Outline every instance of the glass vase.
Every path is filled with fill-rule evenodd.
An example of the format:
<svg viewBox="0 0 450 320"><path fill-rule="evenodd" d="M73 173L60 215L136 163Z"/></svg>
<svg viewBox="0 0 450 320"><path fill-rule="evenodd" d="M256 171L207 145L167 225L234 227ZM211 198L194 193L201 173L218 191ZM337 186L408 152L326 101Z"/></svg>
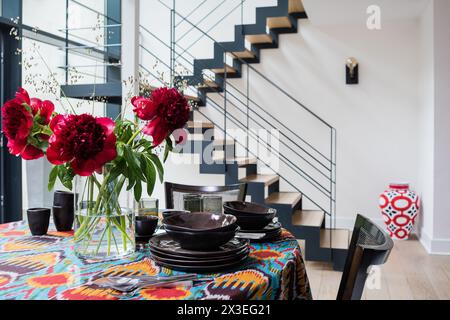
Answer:
<svg viewBox="0 0 450 320"><path fill-rule="evenodd" d="M77 195L77 200L75 204L75 222L74 249L77 256L84 259L104 261L120 259L135 253L136 248L135 243L135 214L132 209L132 195L126 189L124 176L113 177L111 174L111 168L106 166L103 174L94 174L88 177L76 177L74 184L74 191Z"/></svg>

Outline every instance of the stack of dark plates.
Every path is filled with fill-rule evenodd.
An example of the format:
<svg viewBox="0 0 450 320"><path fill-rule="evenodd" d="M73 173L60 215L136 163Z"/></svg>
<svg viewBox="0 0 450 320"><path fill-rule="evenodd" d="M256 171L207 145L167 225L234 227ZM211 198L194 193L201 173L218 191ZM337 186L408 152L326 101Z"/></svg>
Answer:
<svg viewBox="0 0 450 320"><path fill-rule="evenodd" d="M182 213L166 217L163 221L163 225L167 233L153 238L149 243L149 248L155 261L162 266L177 270L195 272L212 272L237 266L241 264L245 261L249 253L248 240L239 240L235 238L236 234L240 229L236 223L237 219L231 215L227 215L208 213Z"/></svg>
<svg viewBox="0 0 450 320"><path fill-rule="evenodd" d="M282 225L276 221L277 210L259 204L236 201L233 202L228 202L224 203L224 213L235 216L237 219L237 224L241 229L239 232L239 237L251 239L254 242L269 242L278 240L280 238L282 231Z"/></svg>
<svg viewBox="0 0 450 320"><path fill-rule="evenodd" d="M163 234L152 238L149 243L149 248L153 259L160 265L175 270L189 272L208 273L237 267L243 263L247 258L249 253L249 244L248 240L240 239L233 239L225 244L215 249L209 250L188 250L181 247L179 242L175 241L167 234Z"/></svg>

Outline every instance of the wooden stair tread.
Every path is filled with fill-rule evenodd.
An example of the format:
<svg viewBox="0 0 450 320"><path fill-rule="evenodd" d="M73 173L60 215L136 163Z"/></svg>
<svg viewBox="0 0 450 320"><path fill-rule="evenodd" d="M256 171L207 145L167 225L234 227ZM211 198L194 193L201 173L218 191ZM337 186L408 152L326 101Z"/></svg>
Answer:
<svg viewBox="0 0 450 320"><path fill-rule="evenodd" d="M257 163L257 159L255 158L239 157L235 157L233 160L240 166L250 165L251 164L255 164Z"/></svg>
<svg viewBox="0 0 450 320"><path fill-rule="evenodd" d="M214 88L214 89L219 87L219 85L214 81L213 81L208 80L204 81L204 83L199 85L199 88Z"/></svg>
<svg viewBox="0 0 450 320"><path fill-rule="evenodd" d="M256 57L256 56L253 52L249 50L245 50L245 51L238 52L234 52L228 53L229 56L234 59L252 59Z"/></svg>
<svg viewBox="0 0 450 320"><path fill-rule="evenodd" d="M187 125L188 128L191 129L198 129L203 128L208 129L212 129L214 128L214 124L210 122L199 122L189 121Z"/></svg>
<svg viewBox="0 0 450 320"><path fill-rule="evenodd" d="M269 17L271 18L267 18L267 27L270 29L287 28L291 28L292 26L292 24L289 18L287 17Z"/></svg>
<svg viewBox="0 0 450 320"><path fill-rule="evenodd" d="M302 194L297 192L277 192L279 193L274 193L269 196L266 200L267 205L268 204L281 204L290 205L293 207L298 204L302 197Z"/></svg>
<svg viewBox="0 0 450 320"><path fill-rule="evenodd" d="M280 177L277 175L262 175L256 174L258 175L251 175L244 178L240 180L241 182L252 183L264 183L266 187L280 180Z"/></svg>
<svg viewBox="0 0 450 320"><path fill-rule="evenodd" d="M323 248L330 248L330 243L332 243L331 248L336 249L348 249L349 246L349 242L350 234L349 230L343 229L339 229L331 230L331 240L330 237L330 229L322 229L320 233L320 247Z"/></svg>
<svg viewBox="0 0 450 320"><path fill-rule="evenodd" d="M257 35L246 35L245 40L252 44L258 44L273 43L273 38L268 34L261 34Z"/></svg>
<svg viewBox="0 0 450 320"><path fill-rule="evenodd" d="M305 12L304 6L302 0L289 0L289 13L301 13Z"/></svg>
<svg viewBox="0 0 450 320"><path fill-rule="evenodd" d="M294 226L320 227L321 227L324 220L325 214L323 211L317 210L299 210L294 213L292 218L292 222Z"/></svg>
<svg viewBox="0 0 450 320"><path fill-rule="evenodd" d="M200 102L200 98L195 96L188 95L184 95L185 98L189 101Z"/></svg>
<svg viewBox="0 0 450 320"><path fill-rule="evenodd" d="M223 68L219 68L209 69L214 73L224 74L225 72L228 73L237 73L237 71L236 69L228 65Z"/></svg>

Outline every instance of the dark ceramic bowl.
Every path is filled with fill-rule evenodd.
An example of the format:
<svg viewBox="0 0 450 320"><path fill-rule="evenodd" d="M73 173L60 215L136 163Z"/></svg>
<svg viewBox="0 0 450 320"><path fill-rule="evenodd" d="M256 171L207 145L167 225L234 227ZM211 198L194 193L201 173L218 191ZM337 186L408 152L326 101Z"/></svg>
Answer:
<svg viewBox="0 0 450 320"><path fill-rule="evenodd" d="M234 238L240 227L235 226L235 228L231 230L225 231L192 232L174 230L166 226L165 228L168 235L173 239L178 242L183 249L200 251L205 250L210 250L215 249L227 243Z"/></svg>
<svg viewBox="0 0 450 320"><path fill-rule="evenodd" d="M141 237L150 237L155 233L158 223L158 217L152 216L138 216L136 217L135 230L137 235Z"/></svg>
<svg viewBox="0 0 450 320"><path fill-rule="evenodd" d="M232 231L236 229L236 217L229 215L218 214L208 213L189 213L187 214L180 214L172 216L163 220L163 225L169 227L171 230L198 233L217 231Z"/></svg>
<svg viewBox="0 0 450 320"><path fill-rule="evenodd" d="M276 214L277 213L273 212L271 214L259 215L255 215L243 214L233 213L233 215L237 218L237 222L236 222L238 226L245 230L259 230L263 229L272 222L276 215Z"/></svg>
<svg viewBox="0 0 450 320"><path fill-rule="evenodd" d="M244 215L272 215L274 212L276 215L276 210L272 208L262 205L254 203L245 202L237 201L231 202L224 202L224 210L229 214L233 215L237 214L241 216Z"/></svg>
<svg viewBox="0 0 450 320"><path fill-rule="evenodd" d="M32 235L35 236L42 236L47 234L49 226L51 210L47 208L33 208L27 210L27 215L29 227Z"/></svg>
<svg viewBox="0 0 450 320"><path fill-rule="evenodd" d="M172 210L166 210L161 213L163 218L164 219L180 214L188 214L191 212L189 211Z"/></svg>

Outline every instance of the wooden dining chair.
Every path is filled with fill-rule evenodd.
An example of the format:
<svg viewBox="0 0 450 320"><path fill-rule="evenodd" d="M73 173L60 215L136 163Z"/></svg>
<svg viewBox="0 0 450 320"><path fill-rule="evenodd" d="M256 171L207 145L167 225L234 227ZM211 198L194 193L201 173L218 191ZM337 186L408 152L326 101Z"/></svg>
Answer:
<svg viewBox="0 0 450 320"><path fill-rule="evenodd" d="M386 262L394 245L392 239L380 228L368 219L361 215L358 215L355 224L343 274L340 285L337 300L361 300L363 292L368 275L369 267L375 265L381 265Z"/></svg>
<svg viewBox="0 0 450 320"><path fill-rule="evenodd" d="M245 183L225 186L196 186L176 184L167 182L165 184L165 188L166 208L171 209L184 210L183 200L183 196L187 194L212 195L216 195L221 196L223 202L232 201L245 201L247 193L247 184Z"/></svg>

